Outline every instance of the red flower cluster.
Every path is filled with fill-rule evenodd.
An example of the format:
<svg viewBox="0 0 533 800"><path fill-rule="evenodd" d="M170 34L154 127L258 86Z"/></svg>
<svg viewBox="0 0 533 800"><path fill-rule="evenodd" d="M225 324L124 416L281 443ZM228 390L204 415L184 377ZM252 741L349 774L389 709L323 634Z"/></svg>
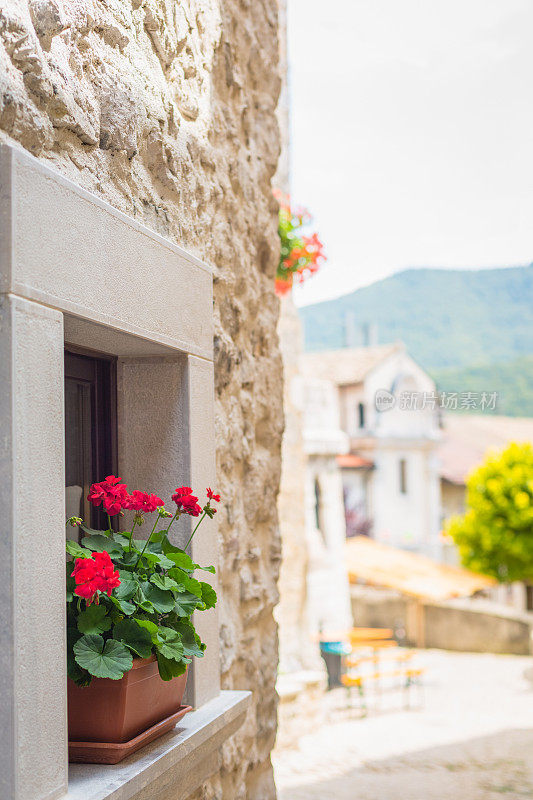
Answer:
<svg viewBox="0 0 533 800"><path fill-rule="evenodd" d="M149 494L146 492L134 489L127 499L125 508L146 513L152 513L159 507L164 505L163 500L154 494Z"/></svg>
<svg viewBox="0 0 533 800"><path fill-rule="evenodd" d="M120 484L120 478L110 475L102 482L92 484L87 499L96 507L102 505L107 513L112 516L118 514L122 509L127 507L126 504L128 497L126 484Z"/></svg>
<svg viewBox="0 0 533 800"><path fill-rule="evenodd" d="M126 485L120 483L120 478L110 475L103 482L92 484L87 499L96 507L101 505L109 515L119 514L122 510L133 510L141 513L153 513L160 507L164 506L163 500L157 495L134 489L131 494L128 494ZM179 512L197 517L201 514L203 509L198 502L198 497L194 496L192 487L178 487L172 496L172 500L176 503ZM208 487L207 492L208 501L220 502L220 495L215 493Z"/></svg>
<svg viewBox="0 0 533 800"><path fill-rule="evenodd" d="M172 499L176 504L180 512L196 517L199 516L202 511L202 507L198 503L198 497L192 495L192 488L188 487L178 487L172 497Z"/></svg>
<svg viewBox="0 0 533 800"><path fill-rule="evenodd" d="M94 601L99 604L98 592L105 592L111 597L112 590L120 585L119 572L114 567L108 552L102 552L94 552L90 558L76 558L74 571L70 574L75 578L76 585L75 594L85 599L88 606Z"/></svg>
<svg viewBox="0 0 533 800"><path fill-rule="evenodd" d="M296 277L300 283L303 283L307 277L317 272L325 257L323 250L323 245L316 232L311 236L301 236L302 245L294 247L286 258L282 262L282 269L284 272L284 278L279 278L276 286L278 293L284 294L292 288L293 278Z"/></svg>
<svg viewBox="0 0 533 800"><path fill-rule="evenodd" d="M164 504L161 498L153 494L138 490L134 490L130 495L127 491L127 486L120 483L120 478L110 475L103 482L92 484L87 499L96 507L102 505L106 512L111 516L118 514L123 510L133 510L147 513L151 513Z"/></svg>
<svg viewBox="0 0 533 800"><path fill-rule="evenodd" d="M276 276L276 290L279 295L287 294L291 289L295 277L302 283L308 277L318 271L321 265L326 259L322 244L316 232L309 236L301 234L301 228L309 224L312 218L307 210L291 206L290 198L277 191L273 192L280 203L278 230L281 242L281 254Z"/></svg>

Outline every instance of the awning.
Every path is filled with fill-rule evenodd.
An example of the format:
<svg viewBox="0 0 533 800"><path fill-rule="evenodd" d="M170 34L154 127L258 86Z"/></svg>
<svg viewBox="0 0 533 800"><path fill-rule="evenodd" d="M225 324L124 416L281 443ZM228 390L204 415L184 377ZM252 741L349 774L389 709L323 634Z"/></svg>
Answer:
<svg viewBox="0 0 533 800"><path fill-rule="evenodd" d="M349 454L342 454L337 456L337 463L342 468L371 469L374 465L373 461L356 454L347 453Z"/></svg>
<svg viewBox="0 0 533 800"><path fill-rule="evenodd" d="M393 589L415 598L434 600L444 600L456 597L468 597L478 591L495 586L498 582L492 578L458 567L441 564L427 557L379 543L367 537L360 536L347 540L346 547L347 570L350 582L355 583L360 580L372 585Z"/></svg>

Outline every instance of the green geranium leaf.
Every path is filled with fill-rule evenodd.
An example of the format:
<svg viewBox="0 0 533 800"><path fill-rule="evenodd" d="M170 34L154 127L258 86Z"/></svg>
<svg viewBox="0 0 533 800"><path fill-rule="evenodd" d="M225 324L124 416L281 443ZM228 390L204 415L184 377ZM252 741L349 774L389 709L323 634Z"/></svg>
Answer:
<svg viewBox="0 0 533 800"><path fill-rule="evenodd" d="M186 587L184 581L189 577L187 573L182 570L175 567L167 571L167 576L171 578L175 581L177 585L175 591L180 592L186 591Z"/></svg>
<svg viewBox="0 0 533 800"><path fill-rule="evenodd" d="M82 538L82 545L94 552L100 552L107 551L110 556L121 556L124 552L122 545L112 539L101 534L93 534Z"/></svg>
<svg viewBox="0 0 533 800"><path fill-rule="evenodd" d="M81 546L78 542L72 540L66 539L66 552L75 558L90 558L92 554L91 551Z"/></svg>
<svg viewBox="0 0 533 800"><path fill-rule="evenodd" d="M114 626L113 631L113 636L115 640L122 641L129 649L142 658L147 658L151 655L152 645L152 638L149 631L145 627L140 625L134 619L123 619Z"/></svg>
<svg viewBox="0 0 533 800"><path fill-rule="evenodd" d="M124 600L128 600L132 598L136 592L138 587L138 583L132 576L132 574L124 571L119 571L121 583L114 591L115 596L119 599Z"/></svg>
<svg viewBox="0 0 533 800"><path fill-rule="evenodd" d="M148 564L152 565L158 564L163 569L171 569L174 565L173 561L169 560L164 554L160 553L155 553L146 551L143 556L143 560L147 560Z"/></svg>
<svg viewBox="0 0 533 800"><path fill-rule="evenodd" d="M139 557L139 553L134 550L132 551L124 551L118 560L119 564L126 567L132 567L134 568L136 564Z"/></svg>
<svg viewBox="0 0 533 800"><path fill-rule="evenodd" d="M202 599L205 605L206 609L213 608L216 604L217 600L217 596L215 591L211 585L205 582L201 582L202 594Z"/></svg>
<svg viewBox="0 0 533 800"><path fill-rule="evenodd" d="M102 633L110 629L112 624L111 619L107 615L106 608L102 605L91 604L87 609L80 613L77 620L77 624L79 631L84 634L97 634Z"/></svg>
<svg viewBox="0 0 533 800"><path fill-rule="evenodd" d="M137 619L136 621L138 625L142 627L147 630L151 637L152 642L156 641L158 636L159 628L157 624L149 620L141 619Z"/></svg>
<svg viewBox="0 0 533 800"><path fill-rule="evenodd" d="M161 575L156 573L150 577L150 582L165 591L178 589L178 583L170 577Z"/></svg>
<svg viewBox="0 0 533 800"><path fill-rule="evenodd" d="M174 608L175 600L172 592L163 590L149 582L142 582L142 591L146 599L152 604L156 611L162 614L170 612Z"/></svg>
<svg viewBox="0 0 533 800"><path fill-rule="evenodd" d="M90 682L91 676L77 664L74 657L73 648L82 635L77 628L70 625L67 628L67 675L79 685L86 685Z"/></svg>
<svg viewBox="0 0 533 800"><path fill-rule="evenodd" d="M75 644L73 648L75 659L78 665L89 672L93 676L101 678L109 678L113 680L118 680L123 677L124 673L130 670L133 664L133 659L130 652L123 643L112 639L106 641L99 635L83 635Z"/></svg>
<svg viewBox="0 0 533 800"><path fill-rule="evenodd" d="M183 674L186 671L188 662L184 661L179 662L172 659L165 658L162 654L158 652L157 657L159 672L160 676L164 681L168 681Z"/></svg>
<svg viewBox="0 0 533 800"><path fill-rule="evenodd" d="M189 657L195 656L198 657L203 657L206 645L201 642L200 638L196 633L191 623L187 621L181 620L176 623L175 628L180 635L184 649L184 656Z"/></svg>
<svg viewBox="0 0 533 800"><path fill-rule="evenodd" d="M173 641L181 639L180 634L173 628L168 626L160 625L157 632L158 634L158 638L162 641Z"/></svg>
<svg viewBox="0 0 533 800"><path fill-rule="evenodd" d="M194 594L188 592L184 592L177 595L173 607L176 613L180 617L189 617L201 602L201 600Z"/></svg>
<svg viewBox="0 0 533 800"><path fill-rule="evenodd" d="M156 541L152 540L147 544L145 538L140 540L134 540L134 544L140 551L145 550L144 556L148 553L152 553L162 554L162 550L161 543Z"/></svg>
<svg viewBox="0 0 533 800"><path fill-rule="evenodd" d="M73 600L75 587L76 587L75 580L72 576L73 566L72 562L66 562L66 598L67 604Z"/></svg>
<svg viewBox="0 0 533 800"><path fill-rule="evenodd" d="M154 533L151 538L151 543L161 543L166 537L167 531L168 533L167 529L163 529L155 532Z"/></svg>
<svg viewBox="0 0 533 800"><path fill-rule="evenodd" d="M140 584L139 587L133 599L136 604L143 610L150 614L157 613L154 607L150 601L146 597ZM150 585L145 581L142 586Z"/></svg>
<svg viewBox="0 0 533 800"><path fill-rule="evenodd" d="M186 553L178 549L169 550L162 547L165 554L173 563L177 567L184 570L193 571L198 565L194 563L190 556Z"/></svg>
<svg viewBox="0 0 533 800"><path fill-rule="evenodd" d="M125 549L129 548L129 537L124 535L123 533L113 532L112 537L115 542L119 544Z"/></svg>
<svg viewBox="0 0 533 800"><path fill-rule="evenodd" d="M200 566L199 568L204 571L206 571L212 574L214 574L217 572L216 571L215 567L211 565L212 566L204 566L206 567Z"/></svg>
<svg viewBox="0 0 533 800"><path fill-rule="evenodd" d="M118 599L112 595L110 599L115 606L124 614L127 616L131 616L136 610L136 606L134 603L123 600Z"/></svg>
<svg viewBox="0 0 533 800"><path fill-rule="evenodd" d="M168 558L165 554L162 553L158 554L154 554L157 556L158 562L161 568L167 570L173 568L174 562Z"/></svg>
<svg viewBox="0 0 533 800"><path fill-rule="evenodd" d="M184 647L180 640L177 634L175 641L165 641L157 642L156 645L157 650L164 658L181 662L184 657Z"/></svg>
<svg viewBox="0 0 533 800"><path fill-rule="evenodd" d="M201 598L202 596L202 586L200 582L193 578L181 569L176 567L168 572L169 576L179 583L181 588L177 591L186 591L196 595L196 597Z"/></svg>
<svg viewBox="0 0 533 800"><path fill-rule="evenodd" d="M93 529L83 524L79 527L88 535L100 535L106 537L107 539L109 535L107 531L105 531Z"/></svg>
<svg viewBox="0 0 533 800"><path fill-rule="evenodd" d="M186 590L200 599L202 598L202 587L200 582L193 578L188 575L184 583Z"/></svg>
<svg viewBox="0 0 533 800"><path fill-rule="evenodd" d="M177 591L187 591L197 596L198 598L202 598L202 588L200 582L193 578L180 568L175 567L171 570L167 574L179 584Z"/></svg>

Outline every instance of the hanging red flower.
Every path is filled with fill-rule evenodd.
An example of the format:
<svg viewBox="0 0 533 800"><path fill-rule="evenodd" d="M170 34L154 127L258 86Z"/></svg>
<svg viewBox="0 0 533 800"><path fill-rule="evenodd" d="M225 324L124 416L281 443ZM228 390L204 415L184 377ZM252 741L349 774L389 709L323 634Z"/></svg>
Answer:
<svg viewBox="0 0 533 800"><path fill-rule="evenodd" d="M280 203L278 230L281 242L281 253L276 275L276 291L280 296L288 293L292 288L295 277L301 284L308 277L317 272L326 259L323 249L323 245L316 232L309 236L301 234L301 228L309 224L312 218L307 210L291 206L289 197L284 195L280 191L273 192Z"/></svg>

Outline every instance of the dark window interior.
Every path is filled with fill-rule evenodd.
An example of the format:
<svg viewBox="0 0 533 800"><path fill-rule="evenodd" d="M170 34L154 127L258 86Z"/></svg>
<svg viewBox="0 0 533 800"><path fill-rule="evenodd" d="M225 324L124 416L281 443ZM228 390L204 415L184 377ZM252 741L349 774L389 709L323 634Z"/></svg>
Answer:
<svg viewBox="0 0 533 800"><path fill-rule="evenodd" d="M526 611L533 611L533 585L528 583L526 586Z"/></svg>
<svg viewBox="0 0 533 800"><path fill-rule="evenodd" d="M400 493L405 494L407 493L407 464L405 459L400 459L399 464L399 485Z"/></svg>
<svg viewBox="0 0 533 800"><path fill-rule="evenodd" d="M359 403L358 406L358 427L362 429L363 428L365 427L365 407L363 403Z"/></svg>
<svg viewBox="0 0 533 800"><path fill-rule="evenodd" d="M90 527L101 529L107 527L107 516L99 509L95 509L86 499L91 483L102 480L108 475L114 473L116 466L116 359L108 357L91 355L66 349L65 354L65 428L66 494L67 516L80 515Z"/></svg>
<svg viewBox="0 0 533 800"><path fill-rule="evenodd" d="M316 477L314 484L314 492L315 502L314 506L315 522L317 528L320 532L324 543L326 543L325 534L323 526L322 492L319 480Z"/></svg>

